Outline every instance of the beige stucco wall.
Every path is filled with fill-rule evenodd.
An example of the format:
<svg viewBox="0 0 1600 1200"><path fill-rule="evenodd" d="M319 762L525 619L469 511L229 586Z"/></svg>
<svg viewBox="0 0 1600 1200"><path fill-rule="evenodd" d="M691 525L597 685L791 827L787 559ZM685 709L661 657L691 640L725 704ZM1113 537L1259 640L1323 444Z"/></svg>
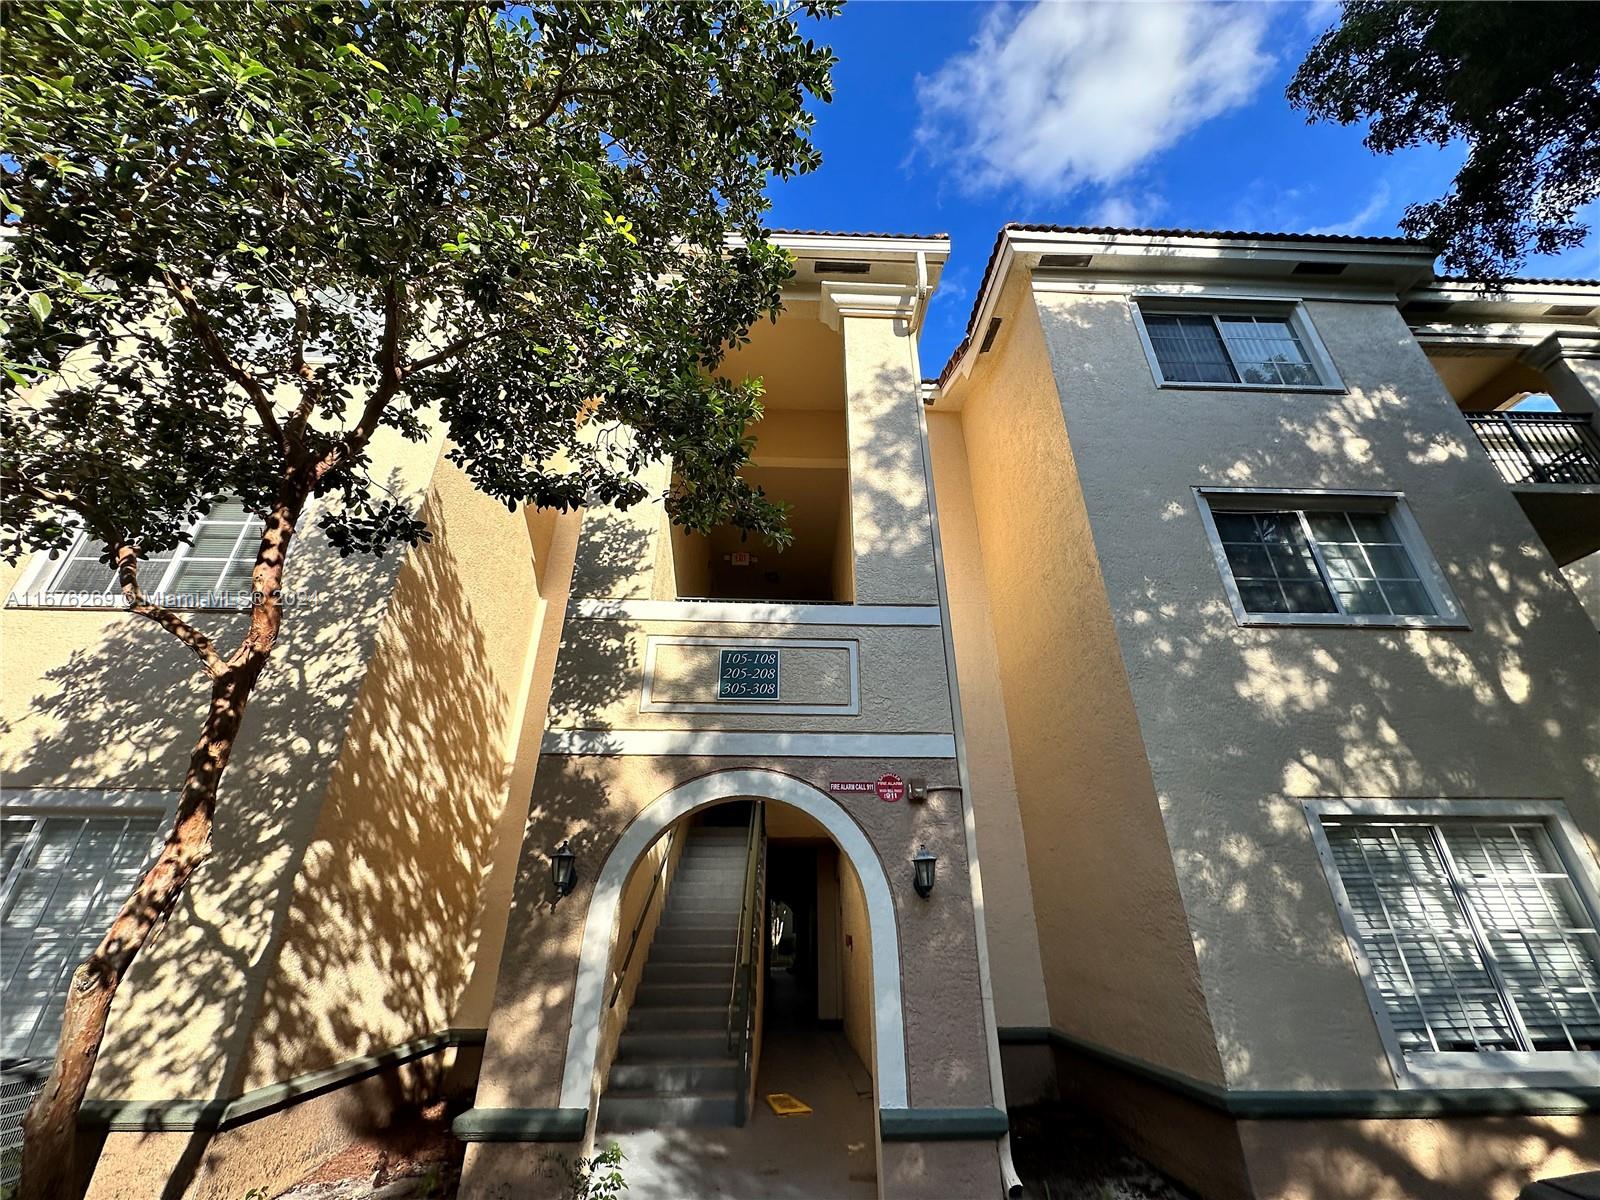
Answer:
<svg viewBox="0 0 1600 1200"><path fill-rule="evenodd" d="M1050 1024L1091 1041L1210 1080L1221 1075L1176 878L1126 674L1115 639L1111 608L1094 549L1038 318L1024 303L1006 316L1001 337L951 399L960 404L971 490L1027 860ZM1004 780L993 743L998 731L980 724L968 734L974 765L985 763ZM970 629L978 620L968 583L955 619ZM964 700L985 674L981 666L961 675ZM939 459L956 444L935 441Z"/></svg>
<svg viewBox="0 0 1600 1200"><path fill-rule="evenodd" d="M1592 1118L1547 1116L1511 1118L1240 1122L1239 1133L1255 1194L1263 1200L1461 1200L1515 1200L1529 1182L1593 1171L1600 1162L1600 1127Z"/></svg>
<svg viewBox="0 0 1600 1200"><path fill-rule="evenodd" d="M530 657L537 655L541 606L527 521L475 490L461 470L441 457L423 511L433 539L408 553L363 679L360 696L310 842L297 863L275 971L270 975L256 1020L245 1087L255 1087L451 1026L473 965L479 903L517 749Z"/></svg>
<svg viewBox="0 0 1600 1200"><path fill-rule="evenodd" d="M817 854L817 1018L824 1021L837 1021L843 1018L842 976L843 937L840 925L842 912L841 889L842 857L830 845L830 850Z"/></svg>
<svg viewBox="0 0 1600 1200"><path fill-rule="evenodd" d="M920 394L912 340L904 322L874 317L843 318L854 559L854 596L861 604L932 604L938 601L919 420Z"/></svg>
<svg viewBox="0 0 1600 1200"><path fill-rule="evenodd" d="M949 611L957 667L968 774L973 791L971 801L983 878L988 948L997 1023L1001 1026L1048 1026L1050 1020L1005 701L965 442L959 414L930 412L927 424Z"/></svg>
<svg viewBox="0 0 1600 1200"><path fill-rule="evenodd" d="M1600 827L1595 748L1600 742L1600 651L1587 618L1489 461L1470 445L1471 433L1393 306L1314 300L1306 308L1349 391L1336 395L1245 393L1155 387L1124 298L1052 291L1039 294L1038 309L1088 519L1081 553L1098 557L1116 640L1089 640L1070 622L1081 655L1126 678L1164 820L1226 1080L1236 1088L1383 1087L1393 1082L1301 811L1303 797L1560 797L1591 840ZM1401 631L1366 628L1240 628L1228 607L1191 488L1202 484L1402 490L1472 628ZM1097 751L1118 758L1136 747L1127 741ZM1003 401L1007 389L992 386L984 397Z"/></svg>
<svg viewBox="0 0 1600 1200"><path fill-rule="evenodd" d="M871 1071L875 1063L873 1017L873 988L870 935L865 897L856 871L847 858L840 856L839 917L842 1008L843 1029L847 1040L861 1062Z"/></svg>
<svg viewBox="0 0 1600 1200"><path fill-rule="evenodd" d="M1583 606L1592 624L1600 631L1600 551L1562 567L1562 571L1567 583Z"/></svg>
<svg viewBox="0 0 1600 1200"><path fill-rule="evenodd" d="M311 836L401 564L398 552L380 561L338 558L308 511L286 569L286 590L304 597L286 616L284 636L250 703L231 764L222 784L211 852L160 935L142 952L118 997L90 1095L138 1099L203 1098L236 1090L243 1077L249 1020L275 959L276 938L289 902L290 884ZM7 608L0 615L0 639L4 645L0 763L8 787L106 787L176 792L198 729L208 689L195 659L166 633L122 613ZM386 432L374 441L373 458L397 496L421 502L442 442L408 443ZM229 650L246 627L244 614L202 613L195 621ZM8 592L20 572L8 567L0 577Z"/></svg>

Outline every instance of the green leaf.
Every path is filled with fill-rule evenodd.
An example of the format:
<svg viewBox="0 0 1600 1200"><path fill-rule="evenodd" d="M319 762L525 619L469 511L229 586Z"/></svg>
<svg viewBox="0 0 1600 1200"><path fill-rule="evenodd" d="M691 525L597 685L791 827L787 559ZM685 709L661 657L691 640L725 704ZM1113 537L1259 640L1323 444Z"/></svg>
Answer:
<svg viewBox="0 0 1600 1200"><path fill-rule="evenodd" d="M28 306L41 326L49 317L54 307L49 296L42 292L33 292L28 299Z"/></svg>

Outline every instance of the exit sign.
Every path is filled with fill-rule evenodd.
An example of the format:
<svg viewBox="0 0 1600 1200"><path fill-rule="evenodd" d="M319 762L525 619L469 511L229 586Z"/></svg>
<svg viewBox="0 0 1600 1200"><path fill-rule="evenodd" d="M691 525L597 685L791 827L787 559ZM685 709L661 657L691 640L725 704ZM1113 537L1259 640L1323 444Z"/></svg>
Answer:
<svg viewBox="0 0 1600 1200"><path fill-rule="evenodd" d="M719 682L717 696L719 700L762 701L777 701L780 696L780 651L775 649L739 649L723 648L720 652Z"/></svg>

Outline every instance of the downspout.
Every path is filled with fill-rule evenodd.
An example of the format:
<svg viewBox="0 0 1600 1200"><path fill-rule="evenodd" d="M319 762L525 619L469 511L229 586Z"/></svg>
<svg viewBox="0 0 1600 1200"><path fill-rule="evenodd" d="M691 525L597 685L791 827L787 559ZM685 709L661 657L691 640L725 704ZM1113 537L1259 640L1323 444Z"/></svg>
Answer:
<svg viewBox="0 0 1600 1200"><path fill-rule="evenodd" d="M913 370L919 382L918 412L942 630L956 746L956 754L975 931L981 995L993 1106L1003 1113L1007 1113L990 970L982 885L979 871L975 823L952 627L925 410L920 395L920 358L915 336L911 340ZM1014 1165L1009 1130L997 1140L1004 1196L1011 1200L1019 1200L1026 1193ZM918 253L919 274L925 278L922 255Z"/></svg>
<svg viewBox="0 0 1600 1200"><path fill-rule="evenodd" d="M917 279L915 298L910 323L910 329L913 347L922 327L931 290L928 281L926 254L922 251L917 251L915 256ZM920 361L914 356L913 363L920 380Z"/></svg>

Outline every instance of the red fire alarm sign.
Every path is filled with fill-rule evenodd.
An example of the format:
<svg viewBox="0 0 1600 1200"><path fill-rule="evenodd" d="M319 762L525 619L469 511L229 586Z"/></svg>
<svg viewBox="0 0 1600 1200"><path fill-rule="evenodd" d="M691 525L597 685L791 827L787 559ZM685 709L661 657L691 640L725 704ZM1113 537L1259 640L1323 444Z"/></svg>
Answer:
<svg viewBox="0 0 1600 1200"><path fill-rule="evenodd" d="M897 803L904 799L906 792L905 782L898 776L893 774L885 774L879 778L876 784L876 792L880 800L890 803Z"/></svg>

